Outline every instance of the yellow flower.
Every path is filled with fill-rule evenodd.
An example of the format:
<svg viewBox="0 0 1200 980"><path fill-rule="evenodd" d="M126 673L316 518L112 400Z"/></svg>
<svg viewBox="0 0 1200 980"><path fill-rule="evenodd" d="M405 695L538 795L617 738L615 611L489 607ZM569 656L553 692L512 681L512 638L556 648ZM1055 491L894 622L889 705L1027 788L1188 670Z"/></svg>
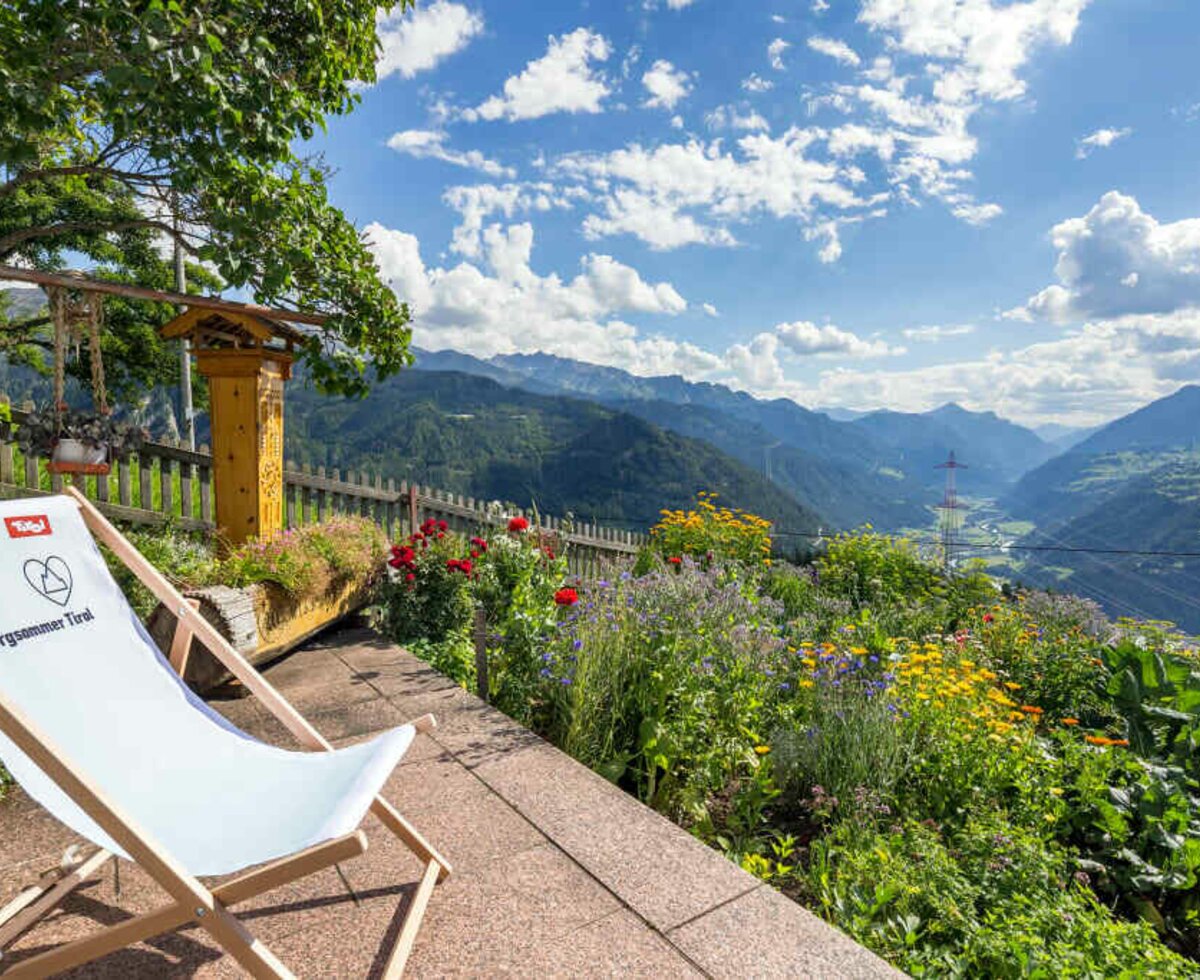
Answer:
<svg viewBox="0 0 1200 980"><path fill-rule="evenodd" d="M754 748L755 753L761 756L768 754L771 750L770 746L766 745L756 745Z"/></svg>

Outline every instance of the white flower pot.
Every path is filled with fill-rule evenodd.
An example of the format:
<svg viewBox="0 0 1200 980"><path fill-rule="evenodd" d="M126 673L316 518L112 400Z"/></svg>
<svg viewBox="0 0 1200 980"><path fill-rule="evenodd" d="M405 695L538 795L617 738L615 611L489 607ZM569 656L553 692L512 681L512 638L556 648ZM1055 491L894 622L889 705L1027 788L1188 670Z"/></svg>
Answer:
<svg viewBox="0 0 1200 980"><path fill-rule="evenodd" d="M78 439L62 438L55 443L52 458L55 463L82 465L98 465L107 463L108 449L107 445L92 446Z"/></svg>

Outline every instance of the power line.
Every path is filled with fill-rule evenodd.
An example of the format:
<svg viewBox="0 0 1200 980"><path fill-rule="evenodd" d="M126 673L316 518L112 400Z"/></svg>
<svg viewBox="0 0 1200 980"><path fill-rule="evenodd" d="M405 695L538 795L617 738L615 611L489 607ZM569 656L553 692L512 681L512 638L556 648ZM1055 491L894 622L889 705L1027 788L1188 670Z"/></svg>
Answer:
<svg viewBox="0 0 1200 980"><path fill-rule="evenodd" d="M1005 545L985 544L958 541L953 545L957 549L968 548L987 551L1064 552L1107 555L1116 555L1183 558L1200 558L1200 552L1194 552L1106 548L1094 548L1065 545L1027 545L1009 544ZM771 532L773 536L799 537L817 540L827 539L833 535L819 533L783 530L772 528ZM921 536L904 532L876 532L889 536L909 539L919 543L940 544L942 539L928 536Z"/></svg>

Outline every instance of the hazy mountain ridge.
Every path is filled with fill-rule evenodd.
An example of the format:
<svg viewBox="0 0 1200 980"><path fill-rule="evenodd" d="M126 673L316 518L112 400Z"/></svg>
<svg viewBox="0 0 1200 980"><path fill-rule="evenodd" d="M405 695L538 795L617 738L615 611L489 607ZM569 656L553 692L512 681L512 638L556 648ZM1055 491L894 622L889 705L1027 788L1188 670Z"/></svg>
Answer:
<svg viewBox="0 0 1200 980"><path fill-rule="evenodd" d="M285 434L287 455L297 461L346 469L366 468L479 498L511 500L523 505L535 503L545 511L645 529L657 520L660 508L686 506L699 489L718 490L733 504L766 516L783 527L809 533L829 523L754 471L709 444L666 431L642 419L587 400L540 394L502 385L491 379L454 372L414 371L379 382L363 400L333 399L297 385L290 389L286 406Z"/></svg>
<svg viewBox="0 0 1200 980"><path fill-rule="evenodd" d="M1200 387L1193 384L1100 428L1066 453L1025 475L1002 504L1009 513L1035 522L1038 528L1020 541L1024 545L1180 553L1200 553ZM1171 620L1194 632L1200 632L1200 559L1183 557L1087 554L1078 552L1034 552L1022 572L1026 580L1092 596L1116 614L1152 616Z"/></svg>

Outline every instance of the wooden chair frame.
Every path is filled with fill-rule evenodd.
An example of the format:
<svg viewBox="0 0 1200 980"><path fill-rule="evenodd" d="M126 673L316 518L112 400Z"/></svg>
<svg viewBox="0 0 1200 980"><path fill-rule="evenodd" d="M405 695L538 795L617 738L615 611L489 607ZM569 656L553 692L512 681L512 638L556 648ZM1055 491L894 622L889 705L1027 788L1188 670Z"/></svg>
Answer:
<svg viewBox="0 0 1200 980"><path fill-rule="evenodd" d="M255 978L290 978L294 976L227 908L232 905L365 852L368 843L362 829L238 875L211 889L197 880L140 827L132 815L123 811L66 758L24 713L0 694L0 730L49 776L99 826L171 896L173 903L20 961L3 971L4 978L44 977L90 961L135 943L195 922ZM169 659L173 668L182 674L193 638L198 640L310 751L330 751L334 747L201 615L195 603L185 599L98 510L78 489L70 485L64 491L75 499L93 536L111 550L178 619ZM377 795L370 811L426 865L382 972L385 980L394 980L402 974L435 885L451 873L450 864L390 803ZM78 866L21 893L0 912L0 950L39 920L113 856L101 848ZM436 726L432 714L412 722L417 731L428 732Z"/></svg>

